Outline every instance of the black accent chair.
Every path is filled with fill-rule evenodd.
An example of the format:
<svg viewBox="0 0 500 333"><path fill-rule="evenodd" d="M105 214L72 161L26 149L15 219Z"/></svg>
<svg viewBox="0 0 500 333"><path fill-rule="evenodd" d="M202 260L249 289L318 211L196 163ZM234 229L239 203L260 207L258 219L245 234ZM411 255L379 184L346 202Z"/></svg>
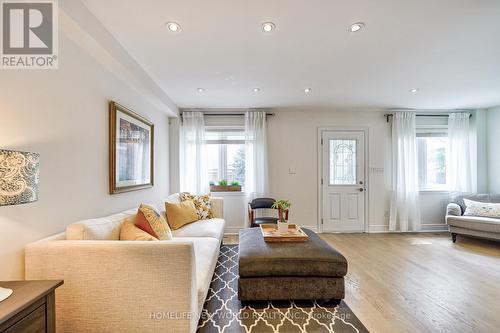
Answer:
<svg viewBox="0 0 500 333"><path fill-rule="evenodd" d="M255 210L262 209L273 209L272 206L276 199L270 198L257 198L251 201L248 205L248 214L251 227L258 227L262 224L276 224L278 219L279 218L273 217L255 217Z"/></svg>

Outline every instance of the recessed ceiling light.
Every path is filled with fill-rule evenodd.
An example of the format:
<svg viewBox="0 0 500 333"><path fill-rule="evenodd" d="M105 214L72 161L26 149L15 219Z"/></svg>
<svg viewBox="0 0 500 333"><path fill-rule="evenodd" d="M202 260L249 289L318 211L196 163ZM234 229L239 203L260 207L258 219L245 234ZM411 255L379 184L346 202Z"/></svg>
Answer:
<svg viewBox="0 0 500 333"><path fill-rule="evenodd" d="M305 88L304 91L305 93L309 93L313 90L310 88Z"/></svg>
<svg viewBox="0 0 500 333"><path fill-rule="evenodd" d="M274 23L272 22L266 22L262 24L262 31L266 33L272 32L276 27Z"/></svg>
<svg viewBox="0 0 500 333"><path fill-rule="evenodd" d="M257 88L253 88L253 91L256 92L258 92L262 89L255 87Z"/></svg>
<svg viewBox="0 0 500 333"><path fill-rule="evenodd" d="M411 93L415 93L419 92L419 89L417 88L413 88L408 91Z"/></svg>
<svg viewBox="0 0 500 333"><path fill-rule="evenodd" d="M197 88L197 91L199 92L203 92L206 90L203 88Z"/></svg>
<svg viewBox="0 0 500 333"><path fill-rule="evenodd" d="M362 22L356 22L349 27L349 31L353 33L360 31L366 25Z"/></svg>
<svg viewBox="0 0 500 333"><path fill-rule="evenodd" d="M167 22L166 25L167 29L172 32L177 32L181 31L181 27L178 23L172 22Z"/></svg>

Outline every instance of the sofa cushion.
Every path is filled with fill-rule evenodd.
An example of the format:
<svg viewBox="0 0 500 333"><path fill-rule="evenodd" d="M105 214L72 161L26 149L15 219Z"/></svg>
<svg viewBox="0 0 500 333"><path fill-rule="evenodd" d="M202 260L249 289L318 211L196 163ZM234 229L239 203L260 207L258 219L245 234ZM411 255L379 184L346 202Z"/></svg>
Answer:
<svg viewBox="0 0 500 333"><path fill-rule="evenodd" d="M196 283L198 298L198 309L202 310L206 298L213 275L219 254L220 244L217 239L208 237L179 237L174 240L192 241L195 255L196 277Z"/></svg>
<svg viewBox="0 0 500 333"><path fill-rule="evenodd" d="M178 237L209 237L217 239L218 241L222 241L225 226L225 222L223 219L215 218L214 219L204 220L199 220L172 231L173 236L176 240Z"/></svg>
<svg viewBox="0 0 500 333"><path fill-rule="evenodd" d="M198 219L210 219L214 217L212 211L210 194L200 195L193 195L184 191L183 193L180 193L180 201L187 201L189 200L193 202L195 206L198 217Z"/></svg>
<svg viewBox="0 0 500 333"><path fill-rule="evenodd" d="M155 232L142 212L141 212L139 208L135 217L134 222L135 226L142 230L143 231L156 238L156 236Z"/></svg>
<svg viewBox="0 0 500 333"><path fill-rule="evenodd" d="M485 217L465 216L447 216L447 224L451 226L458 227L466 229L483 231L496 233L500 233L500 219L490 218Z"/></svg>
<svg viewBox="0 0 500 333"><path fill-rule="evenodd" d="M158 241L158 239L150 234L142 230L135 225L134 222L135 219L132 217L127 219L122 223L120 231L120 240L126 240L149 241Z"/></svg>
<svg viewBox="0 0 500 333"><path fill-rule="evenodd" d="M152 205L141 204L139 208L138 217L140 218L136 218L136 225L143 230L149 233L160 240L168 240L172 238L170 227L165 219L162 214L158 212L156 208ZM144 223L144 219L139 214L143 214L146 221L150 228L145 227Z"/></svg>
<svg viewBox="0 0 500 333"><path fill-rule="evenodd" d="M120 213L111 215L106 217L84 220L70 224L66 228L66 240L119 240L121 225L124 220L136 215L136 209L131 209Z"/></svg>
<svg viewBox="0 0 500 333"><path fill-rule="evenodd" d="M198 220L198 218L195 206L192 201L188 200L180 203L173 203L165 202L166 215L168 220L168 223L172 230L176 230L186 225Z"/></svg>

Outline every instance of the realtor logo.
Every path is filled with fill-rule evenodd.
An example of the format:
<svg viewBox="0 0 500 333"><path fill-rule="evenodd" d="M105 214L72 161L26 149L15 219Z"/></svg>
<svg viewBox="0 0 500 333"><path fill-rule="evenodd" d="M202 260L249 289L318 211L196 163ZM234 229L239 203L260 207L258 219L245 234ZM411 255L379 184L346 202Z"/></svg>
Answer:
<svg viewBox="0 0 500 333"><path fill-rule="evenodd" d="M2 1L1 6L2 30L1 35L2 39L1 46L1 69L56 69L58 65L57 24L57 1Z"/></svg>

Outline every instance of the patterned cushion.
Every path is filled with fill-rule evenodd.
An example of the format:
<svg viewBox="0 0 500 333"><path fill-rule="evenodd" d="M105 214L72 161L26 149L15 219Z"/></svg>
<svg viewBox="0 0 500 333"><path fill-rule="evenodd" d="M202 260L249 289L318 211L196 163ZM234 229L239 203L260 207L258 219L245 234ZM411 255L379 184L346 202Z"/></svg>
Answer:
<svg viewBox="0 0 500 333"><path fill-rule="evenodd" d="M500 204L496 203L487 203L474 201L464 198L464 202L466 206L466 210L465 211L464 216L477 216L481 217L500 218Z"/></svg>
<svg viewBox="0 0 500 333"><path fill-rule="evenodd" d="M192 195L186 192L182 192L184 193L180 193L180 201L192 200L194 204L197 212L198 217L200 220L213 218L213 214L211 205L210 194L200 195Z"/></svg>
<svg viewBox="0 0 500 333"><path fill-rule="evenodd" d="M159 214L155 208L149 205L141 204L138 213L138 217L135 222L137 227L138 227L144 231L149 233L160 240L168 240L172 239L171 231L169 226L165 219ZM140 214L143 214L145 219L149 223L149 228L144 226L139 223L141 220Z"/></svg>
<svg viewBox="0 0 500 333"><path fill-rule="evenodd" d="M120 234L120 240L127 240L148 241L157 241L159 240L155 237L135 226L133 222L133 218L129 218L131 219L126 219L123 223L121 227Z"/></svg>

